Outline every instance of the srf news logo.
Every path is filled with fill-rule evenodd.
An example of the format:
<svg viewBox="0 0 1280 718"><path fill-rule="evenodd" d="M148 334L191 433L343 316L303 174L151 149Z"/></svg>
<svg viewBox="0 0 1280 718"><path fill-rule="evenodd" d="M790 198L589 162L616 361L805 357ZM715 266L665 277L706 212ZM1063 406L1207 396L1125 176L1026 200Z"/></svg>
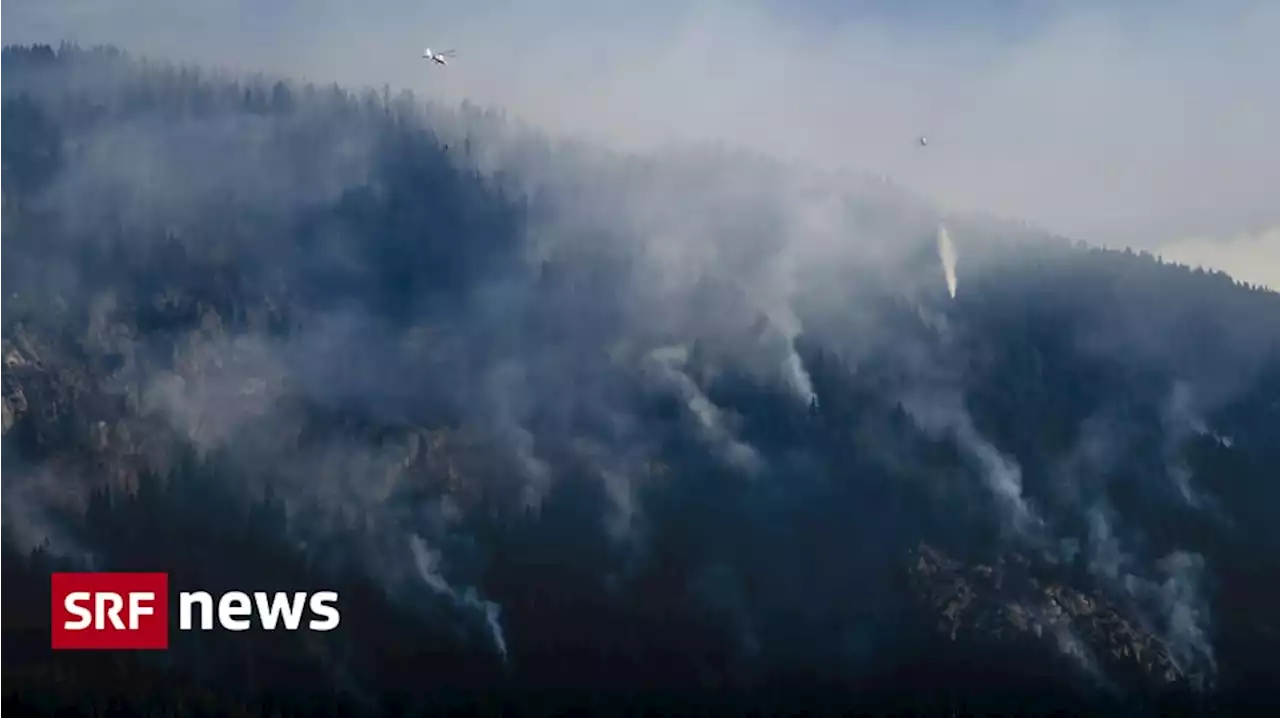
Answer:
<svg viewBox="0 0 1280 718"><path fill-rule="evenodd" d="M51 644L53 649L160 650L168 648L170 624L168 573L103 573L52 573L52 619ZM178 630L188 631L197 628L196 615L198 611L198 630L246 631L257 623L263 630L299 630L308 611L313 617L304 624L309 631L331 631L340 624L336 592L229 592L216 597L205 591L178 592Z"/></svg>

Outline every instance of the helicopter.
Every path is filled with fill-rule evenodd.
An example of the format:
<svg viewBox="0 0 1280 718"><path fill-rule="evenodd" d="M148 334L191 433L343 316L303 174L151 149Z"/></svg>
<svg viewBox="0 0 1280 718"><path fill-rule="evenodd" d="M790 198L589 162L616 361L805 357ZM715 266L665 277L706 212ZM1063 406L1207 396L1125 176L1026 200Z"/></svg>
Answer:
<svg viewBox="0 0 1280 718"><path fill-rule="evenodd" d="M438 52L434 51L428 47L423 50L422 58L432 61L443 66L448 66L447 58L452 58L456 56L456 51L451 49Z"/></svg>

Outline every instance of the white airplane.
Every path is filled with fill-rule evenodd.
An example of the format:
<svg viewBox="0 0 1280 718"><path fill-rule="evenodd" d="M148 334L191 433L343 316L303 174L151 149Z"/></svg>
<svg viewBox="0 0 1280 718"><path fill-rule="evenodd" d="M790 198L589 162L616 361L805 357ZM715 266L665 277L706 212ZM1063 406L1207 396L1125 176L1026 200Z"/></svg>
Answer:
<svg viewBox="0 0 1280 718"><path fill-rule="evenodd" d="M922 146L927 146L928 142L928 138L925 136L920 136L918 140L919 144Z"/></svg>
<svg viewBox="0 0 1280 718"><path fill-rule="evenodd" d="M456 51L451 49L439 52L435 52L430 48L424 48L422 58L432 61L445 67L448 63L446 58L451 58L455 56Z"/></svg>

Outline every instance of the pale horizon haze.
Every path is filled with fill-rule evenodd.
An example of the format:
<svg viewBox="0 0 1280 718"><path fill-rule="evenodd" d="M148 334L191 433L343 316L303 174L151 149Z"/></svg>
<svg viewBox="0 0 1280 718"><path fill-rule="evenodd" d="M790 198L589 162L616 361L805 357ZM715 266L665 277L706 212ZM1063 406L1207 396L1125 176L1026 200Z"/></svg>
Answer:
<svg viewBox="0 0 1280 718"><path fill-rule="evenodd" d="M1013 0L850 0L705 0L629 3L613 0L340 1L336 0L11 0L4 6L4 43L111 43L138 54L290 75L300 79L412 90L421 97L496 106L549 132L586 136L619 148L642 149L673 140L714 140L814 165L888 177L946 207L1022 220L1061 235L1109 246L1148 249L1177 262L1224 270L1237 279L1280 290L1280 147L1273 128L1280 125L1280 4L1263 0L1080 2ZM451 67L441 69L420 59L422 47L459 50Z"/></svg>

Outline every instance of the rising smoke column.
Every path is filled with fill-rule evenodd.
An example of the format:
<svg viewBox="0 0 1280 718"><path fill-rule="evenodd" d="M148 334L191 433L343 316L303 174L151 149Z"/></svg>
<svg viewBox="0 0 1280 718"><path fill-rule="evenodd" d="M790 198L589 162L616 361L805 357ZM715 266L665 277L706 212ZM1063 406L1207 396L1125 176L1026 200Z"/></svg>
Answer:
<svg viewBox="0 0 1280 718"><path fill-rule="evenodd" d="M937 246L939 258L941 263L950 297L954 299L956 295L957 281L955 273L957 257L955 247L945 226L939 225L937 236Z"/></svg>
<svg viewBox="0 0 1280 718"><path fill-rule="evenodd" d="M469 587L460 592L443 577L439 570L440 557L439 553L430 548L420 536L413 535L409 542L420 577L436 594L450 598L458 606L466 610L473 611L483 616L496 650L505 664L508 659L508 652L503 632L500 623L500 608L496 603L481 598L474 588Z"/></svg>

